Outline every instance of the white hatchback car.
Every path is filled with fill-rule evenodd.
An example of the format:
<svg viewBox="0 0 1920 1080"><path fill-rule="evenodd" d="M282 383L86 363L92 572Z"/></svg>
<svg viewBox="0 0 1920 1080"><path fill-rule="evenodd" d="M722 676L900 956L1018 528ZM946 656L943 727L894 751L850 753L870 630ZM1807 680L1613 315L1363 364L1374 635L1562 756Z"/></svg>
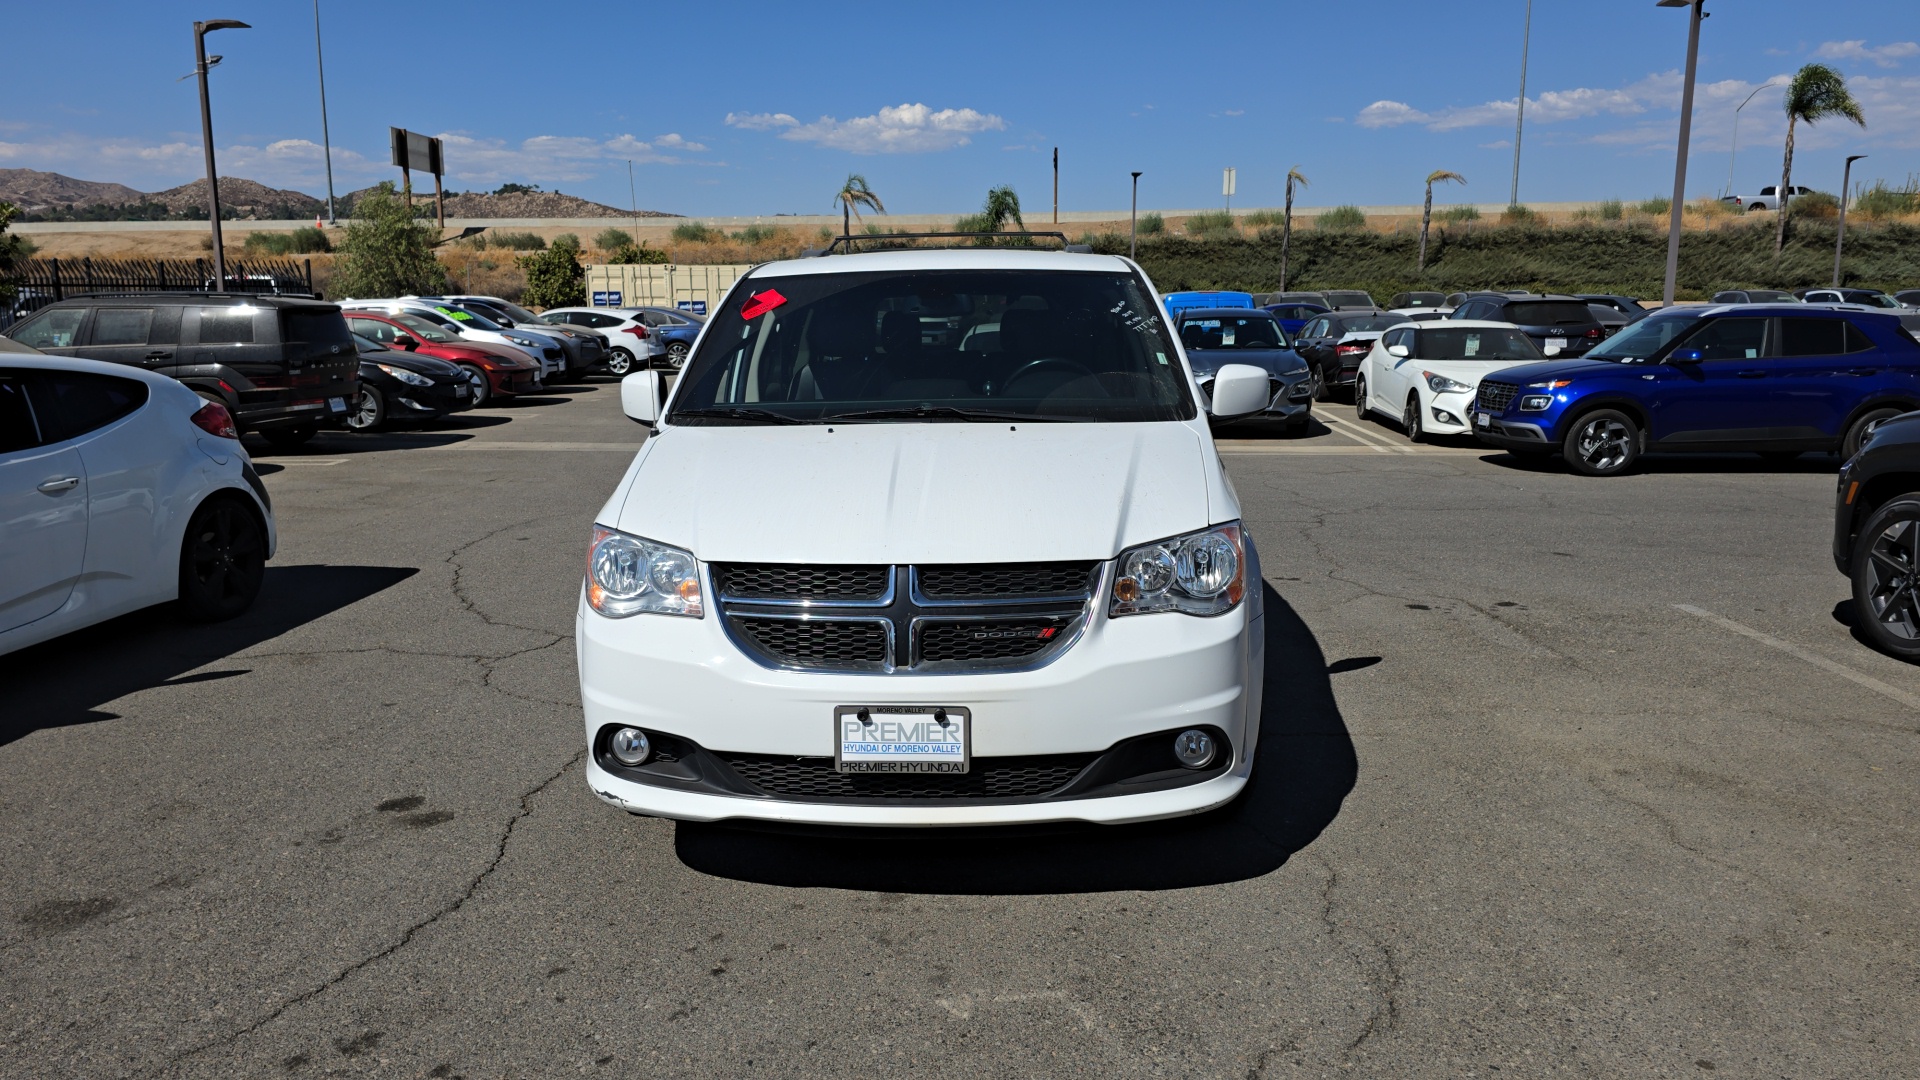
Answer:
<svg viewBox="0 0 1920 1080"><path fill-rule="evenodd" d="M171 378L124 365L0 350L0 655L153 604L177 600L184 615L201 621L234 617L252 605L277 541L268 494L236 435L226 407L203 399Z"/></svg>
<svg viewBox="0 0 1920 1080"><path fill-rule="evenodd" d="M688 821L740 818L843 825L976 825L1073 820L1118 823L1199 813L1232 800L1248 781L1258 735L1263 673L1263 608L1258 557L1209 432L1186 360L1146 276L1128 259L1071 253L971 250L836 255L761 265L736 284L707 324L666 404L659 372L633 373L622 382L623 409L656 428L595 520L576 627L590 788L610 806ZM1267 404L1267 372L1228 364L1214 376L1215 412L1250 415Z"/></svg>
<svg viewBox="0 0 1920 1080"><path fill-rule="evenodd" d="M1405 323L1386 330L1363 359L1355 378L1355 415L1364 420L1370 412L1397 418L1408 436L1416 442L1431 434L1470 434L1467 416L1482 376L1502 368L1540 361L1547 358L1525 333L1510 323L1468 320Z"/></svg>

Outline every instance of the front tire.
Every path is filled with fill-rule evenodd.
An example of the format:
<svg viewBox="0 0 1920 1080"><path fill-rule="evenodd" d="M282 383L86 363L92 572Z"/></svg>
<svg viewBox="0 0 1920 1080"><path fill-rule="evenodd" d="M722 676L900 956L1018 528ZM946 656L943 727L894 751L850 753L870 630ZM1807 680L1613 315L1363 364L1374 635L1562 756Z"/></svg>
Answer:
<svg viewBox="0 0 1920 1080"><path fill-rule="evenodd" d="M1842 460L1848 460L1857 455L1867 438L1880 424L1893 417L1901 414L1901 410L1892 408L1879 408L1870 410L1858 417L1848 429L1842 443Z"/></svg>
<svg viewBox="0 0 1920 1080"><path fill-rule="evenodd" d="M460 366L466 374L470 385L470 395L473 408L480 408L492 402L493 394L491 382L483 368L476 364L461 364Z"/></svg>
<svg viewBox="0 0 1920 1080"><path fill-rule="evenodd" d="M1417 391L1410 392L1403 413L1403 429L1410 442L1417 443L1425 442L1427 437L1424 427L1422 408Z"/></svg>
<svg viewBox="0 0 1920 1080"><path fill-rule="evenodd" d="M217 496L204 502L191 517L183 540L180 560L178 605L183 616L195 621L210 622L230 619L246 611L255 600L263 579L266 546L264 532L252 512L235 497Z"/></svg>
<svg viewBox="0 0 1920 1080"><path fill-rule="evenodd" d="M387 410L382 392L378 388L363 382L360 386L353 408L346 420L347 427L354 432L366 433L376 431L385 425Z"/></svg>
<svg viewBox="0 0 1920 1080"><path fill-rule="evenodd" d="M1332 389L1328 382L1323 368L1315 366L1313 370L1313 396L1315 401L1323 402L1331 402L1333 398Z"/></svg>
<svg viewBox="0 0 1920 1080"><path fill-rule="evenodd" d="M1585 476L1618 476L1631 469L1641 454L1642 435L1639 426L1630 416L1616 410L1601 409L1577 417L1563 441L1563 454L1571 468Z"/></svg>
<svg viewBox="0 0 1920 1080"><path fill-rule="evenodd" d="M1920 661L1920 579L1920 493L1909 493L1884 504L1870 516L1856 541L1851 564L1856 625L1875 647L1909 662Z"/></svg>

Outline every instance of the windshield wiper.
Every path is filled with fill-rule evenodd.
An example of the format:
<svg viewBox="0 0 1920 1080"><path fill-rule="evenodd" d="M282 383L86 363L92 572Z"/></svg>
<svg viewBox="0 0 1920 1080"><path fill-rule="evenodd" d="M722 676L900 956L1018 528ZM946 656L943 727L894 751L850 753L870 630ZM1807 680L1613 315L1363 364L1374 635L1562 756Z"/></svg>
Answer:
<svg viewBox="0 0 1920 1080"><path fill-rule="evenodd" d="M677 408L669 417L669 422L677 422L684 419L726 419L762 423L785 424L807 424L813 422L798 417L765 409L746 407Z"/></svg>
<svg viewBox="0 0 1920 1080"><path fill-rule="evenodd" d="M915 406L874 409L822 415L821 421L887 420L892 419L955 419L970 422L1068 422L1075 418L948 406L921 405Z"/></svg>

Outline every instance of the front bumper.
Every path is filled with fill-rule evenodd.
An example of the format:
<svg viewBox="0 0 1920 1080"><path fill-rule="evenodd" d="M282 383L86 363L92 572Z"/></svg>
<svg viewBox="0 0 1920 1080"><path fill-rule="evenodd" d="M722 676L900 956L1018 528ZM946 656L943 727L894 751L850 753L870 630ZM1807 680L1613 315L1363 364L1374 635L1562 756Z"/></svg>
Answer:
<svg viewBox="0 0 1920 1080"><path fill-rule="evenodd" d="M1489 414L1472 409L1465 416L1475 437L1481 442L1500 448L1542 451L1557 449L1559 445L1545 415L1541 415L1537 422L1531 419L1525 420ZM1487 418L1483 424L1481 417Z"/></svg>
<svg viewBox="0 0 1920 1080"><path fill-rule="evenodd" d="M609 620L580 603L575 628L586 735L591 747L606 725L627 724L687 740L715 753L832 758L835 706L869 704L966 706L972 713L972 756L979 759L1103 753L1131 738L1188 727L1218 727L1233 751L1228 766L1195 782L1138 794L1044 797L1020 800L921 799L855 803L754 794L715 794L623 778L588 757L588 786L606 803L631 812L699 822L738 818L827 825L953 826L1071 821L1121 823L1197 814L1231 801L1245 785L1256 748L1263 665L1258 586L1236 610L1212 619L1167 613L1110 620L1096 612L1081 639L1047 665L1034 670L951 675L830 674L766 669L748 658L727 637L716 612L701 620L649 615ZM1249 555L1249 582L1257 582L1257 561Z"/></svg>
<svg viewBox="0 0 1920 1080"><path fill-rule="evenodd" d="M1434 434L1466 434L1472 431L1471 413L1475 402L1475 391L1428 394L1423 401L1424 410L1423 423L1427 432Z"/></svg>

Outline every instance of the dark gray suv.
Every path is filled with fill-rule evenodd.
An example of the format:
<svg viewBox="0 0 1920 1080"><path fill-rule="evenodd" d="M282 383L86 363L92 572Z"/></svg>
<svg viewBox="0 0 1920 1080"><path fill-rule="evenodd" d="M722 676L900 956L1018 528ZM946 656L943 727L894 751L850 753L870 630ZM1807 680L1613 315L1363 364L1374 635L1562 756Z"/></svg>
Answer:
<svg viewBox="0 0 1920 1080"><path fill-rule="evenodd" d="M1606 337L1606 331L1584 298L1566 295L1508 296L1477 295L1466 298L1449 317L1455 320L1483 320L1510 323L1524 331L1549 359L1582 355Z"/></svg>

